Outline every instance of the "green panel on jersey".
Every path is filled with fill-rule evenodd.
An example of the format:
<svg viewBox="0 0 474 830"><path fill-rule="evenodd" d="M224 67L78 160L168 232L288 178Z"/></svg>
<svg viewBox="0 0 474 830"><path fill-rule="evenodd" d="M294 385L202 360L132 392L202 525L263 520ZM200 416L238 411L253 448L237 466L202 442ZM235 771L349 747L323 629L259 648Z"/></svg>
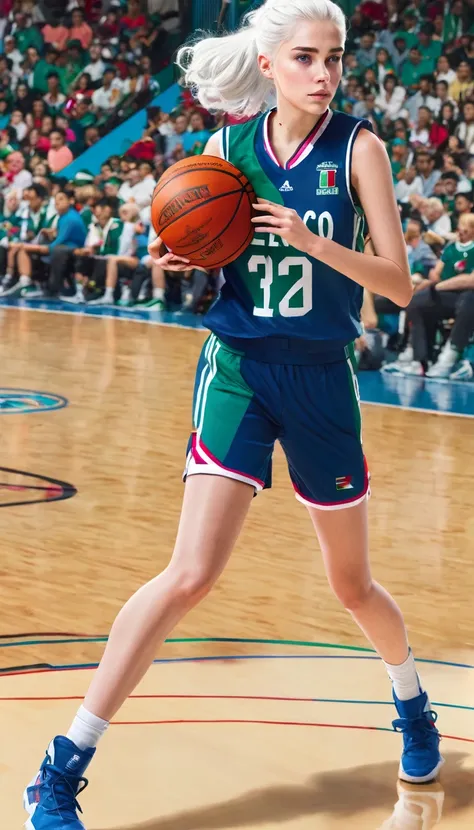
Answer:
<svg viewBox="0 0 474 830"><path fill-rule="evenodd" d="M257 130L260 124L260 119L258 118L244 124L235 126L227 132L229 137L228 160L240 170L245 168L245 172L258 197L283 205L284 201L281 194L264 172L257 159L255 152L255 139Z"/></svg>
<svg viewBox="0 0 474 830"><path fill-rule="evenodd" d="M247 385L240 372L242 356L237 352L232 351L217 340L209 355L209 362L215 366L215 371L209 385L205 387L201 405L195 419L201 422L201 439L206 448L222 463L226 457L240 425L254 396L252 389ZM195 425L199 429L199 422Z"/></svg>

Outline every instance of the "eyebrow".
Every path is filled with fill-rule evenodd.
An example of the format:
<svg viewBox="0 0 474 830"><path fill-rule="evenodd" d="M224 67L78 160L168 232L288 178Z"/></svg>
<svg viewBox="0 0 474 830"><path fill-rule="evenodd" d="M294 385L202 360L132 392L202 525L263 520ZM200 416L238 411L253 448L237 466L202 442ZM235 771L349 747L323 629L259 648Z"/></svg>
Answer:
<svg viewBox="0 0 474 830"><path fill-rule="evenodd" d="M299 51L312 53L319 54L319 50L314 47L294 47L291 51ZM329 53L335 53L344 52L344 48L341 47L330 48Z"/></svg>

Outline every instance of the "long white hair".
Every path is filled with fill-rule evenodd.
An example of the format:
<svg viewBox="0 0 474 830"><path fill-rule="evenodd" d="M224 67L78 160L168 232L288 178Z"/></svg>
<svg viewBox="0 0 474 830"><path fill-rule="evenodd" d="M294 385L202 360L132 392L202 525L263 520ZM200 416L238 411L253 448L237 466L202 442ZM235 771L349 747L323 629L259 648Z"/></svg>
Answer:
<svg viewBox="0 0 474 830"><path fill-rule="evenodd" d="M206 37L190 46L184 46L178 51L177 64L183 71L185 85L192 88L195 95L206 109L213 111L222 111L230 114L251 116L261 111L273 90L273 83L264 77L259 68L257 60L259 54L273 58L282 43L291 39L296 26L301 21L331 21L338 27L344 40L346 36L346 22L342 10L331 0L267 0L261 8L247 15L242 26L234 33L218 37Z"/></svg>

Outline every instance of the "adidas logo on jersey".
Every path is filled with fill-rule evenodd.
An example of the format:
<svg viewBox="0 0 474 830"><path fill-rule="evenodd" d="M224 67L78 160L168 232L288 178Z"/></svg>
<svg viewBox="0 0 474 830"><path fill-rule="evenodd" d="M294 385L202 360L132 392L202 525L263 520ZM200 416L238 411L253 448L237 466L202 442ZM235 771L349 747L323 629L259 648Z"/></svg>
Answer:
<svg viewBox="0 0 474 830"><path fill-rule="evenodd" d="M279 188L280 192L292 192L295 190L294 189L290 184L288 180L286 180L282 186Z"/></svg>

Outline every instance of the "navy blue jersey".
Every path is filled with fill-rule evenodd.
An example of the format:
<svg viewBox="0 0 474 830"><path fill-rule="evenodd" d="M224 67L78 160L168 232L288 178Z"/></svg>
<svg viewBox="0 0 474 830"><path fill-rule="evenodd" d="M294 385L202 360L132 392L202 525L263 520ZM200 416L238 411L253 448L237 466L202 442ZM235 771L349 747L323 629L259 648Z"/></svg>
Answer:
<svg viewBox="0 0 474 830"><path fill-rule="evenodd" d="M205 318L205 324L220 338L245 339L273 337L323 341L329 346L347 345L361 334L360 312L363 296L362 287L334 269L293 248L279 237L270 233L258 233L244 253L224 270L226 282L218 299ZM281 166L272 148L269 135L271 112L242 125L227 127L222 131L222 155L244 173L252 184L257 195L296 210L311 231L334 241L347 248L362 251L365 221L363 212L351 187L351 164L354 141L361 128L372 129L370 123L329 109L321 118L308 136L285 166Z"/></svg>

